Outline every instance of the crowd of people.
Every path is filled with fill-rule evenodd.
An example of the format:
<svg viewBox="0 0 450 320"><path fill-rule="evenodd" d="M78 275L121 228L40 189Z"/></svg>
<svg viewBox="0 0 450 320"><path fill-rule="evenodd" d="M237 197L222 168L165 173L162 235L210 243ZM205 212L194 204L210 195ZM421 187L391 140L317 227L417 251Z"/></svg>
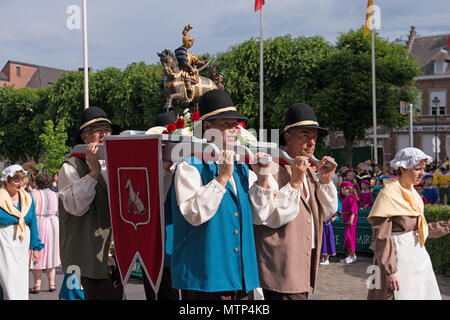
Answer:
<svg viewBox="0 0 450 320"><path fill-rule="evenodd" d="M304 103L295 103L287 109L280 143L290 158L268 162L251 161L249 165L236 161L232 147L236 139L238 122L249 120L237 111L228 93L222 90L212 90L203 95L199 103L202 134L212 129L219 133L213 141L221 151L219 161L206 161L193 155L177 163L164 163L163 170L166 257L159 290L155 295L145 272L142 277L147 299L218 300L305 300L316 285L319 264L328 264L328 256L336 252L331 222L339 218L345 225L345 263L356 263L356 237L359 209L372 209L369 218L374 229L374 263L380 266L384 275L380 291L369 291L368 298L383 299L440 299L439 289L428 256L426 274L412 285L410 280L419 272L417 266L427 255L423 246L427 237L439 237L450 233L448 221L426 224L423 212L424 202L413 188L424 176L425 165L430 163L430 157L414 147L401 150L390 164L398 177L394 177L389 167L371 167L369 161L358 165L356 171L344 165L336 174L337 164L332 157L325 156L317 163L312 162L317 140L327 135L329 130L320 126L312 108ZM32 177L37 189L26 191L23 182L28 172L16 164L3 170L0 194L0 255L7 257L6 263L0 263L0 285L5 299L28 299L28 271L33 269L34 283L30 293L40 292L42 270L46 270L49 281L49 291L55 290L54 277L55 267L61 264L65 277L59 298L95 300L123 300L124 292L113 245L120 242L112 233L108 196L108 177L105 160L98 159L98 147L105 137L120 132L100 107L90 107L81 113L78 142L87 145L85 154L66 159L58 173L57 194L52 189L51 179L43 173ZM400 256L395 257L393 248L400 248L417 257L411 265L405 264ZM400 241L406 233L410 243L406 246ZM255 159L270 156L258 152ZM74 265L81 276L72 273ZM386 261L386 252L391 253Z"/></svg>

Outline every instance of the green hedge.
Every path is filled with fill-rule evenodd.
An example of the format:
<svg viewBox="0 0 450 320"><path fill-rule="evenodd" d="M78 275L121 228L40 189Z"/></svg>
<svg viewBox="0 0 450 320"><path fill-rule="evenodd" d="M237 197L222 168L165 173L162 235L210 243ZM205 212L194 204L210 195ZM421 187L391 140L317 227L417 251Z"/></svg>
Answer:
<svg viewBox="0 0 450 320"><path fill-rule="evenodd" d="M450 276L450 238L448 235L443 237L435 239L428 238L426 242L426 248L430 256L435 272L446 276ZM428 223L438 221L448 221L450 218L450 205L426 205L424 210L426 219Z"/></svg>

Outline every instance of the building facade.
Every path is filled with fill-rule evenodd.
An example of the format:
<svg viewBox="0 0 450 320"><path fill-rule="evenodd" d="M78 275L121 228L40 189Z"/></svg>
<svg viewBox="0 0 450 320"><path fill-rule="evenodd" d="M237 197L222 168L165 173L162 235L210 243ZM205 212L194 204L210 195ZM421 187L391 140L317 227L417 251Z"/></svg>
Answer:
<svg viewBox="0 0 450 320"><path fill-rule="evenodd" d="M421 101L415 108L417 113L413 126L413 139L414 147L420 148L427 154L431 156L439 162L444 162L450 155L450 112L449 101L450 85L450 34L419 37L415 37L415 28L412 26L407 46L408 50L417 60L420 65L423 74L416 78L416 88L420 91ZM404 147L409 146L409 128L397 128L393 130L393 136L396 146L396 151Z"/></svg>
<svg viewBox="0 0 450 320"><path fill-rule="evenodd" d="M5 85L9 86L13 86L16 88L22 88L27 87L34 88L47 87L57 80L65 70L64 70L26 63L9 60L0 72L0 87Z"/></svg>

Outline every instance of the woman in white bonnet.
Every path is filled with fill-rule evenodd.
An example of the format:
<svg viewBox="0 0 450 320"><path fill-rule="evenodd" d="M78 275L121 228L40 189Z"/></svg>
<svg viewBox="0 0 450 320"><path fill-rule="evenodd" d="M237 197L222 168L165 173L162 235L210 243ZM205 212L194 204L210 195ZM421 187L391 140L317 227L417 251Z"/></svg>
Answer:
<svg viewBox="0 0 450 320"><path fill-rule="evenodd" d="M421 198L414 188L414 185L418 184L424 175L424 170L427 164L431 163L432 158L416 148L409 147L400 150L390 164L397 174L397 178L384 180L384 186L377 198L367 220L372 224L373 240L371 248L374 254L375 276L368 293L368 299L422 300L429 299L441 299L440 293L429 256L424 246L427 237L434 238L442 237L450 232L449 221L426 223L424 215L424 206Z"/></svg>
<svg viewBox="0 0 450 320"><path fill-rule="evenodd" d="M3 169L1 180L5 183L0 189L0 285L3 289L4 298L8 300L28 300L28 293L29 273L28 264L29 250L32 250L32 259L35 264L40 259L40 252L44 246L39 237L37 226L34 203L31 196L22 188L22 181L26 176L26 171L19 165L13 165Z"/></svg>

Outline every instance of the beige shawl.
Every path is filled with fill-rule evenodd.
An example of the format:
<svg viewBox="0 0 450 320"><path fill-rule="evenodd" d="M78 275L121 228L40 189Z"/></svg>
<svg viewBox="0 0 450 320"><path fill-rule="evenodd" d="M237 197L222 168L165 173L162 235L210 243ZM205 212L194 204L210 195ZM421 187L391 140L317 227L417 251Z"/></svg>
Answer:
<svg viewBox="0 0 450 320"><path fill-rule="evenodd" d="M28 194L22 187L19 191L19 199L21 207L20 213L14 205L13 205L11 197L7 191L5 187L0 187L0 208L9 214L19 219L18 224L18 229L17 227L15 238L19 237L20 241L23 241L26 228L26 226L24 218L28 212L31 206L32 202L32 198L30 194Z"/></svg>
<svg viewBox="0 0 450 320"><path fill-rule="evenodd" d="M418 216L418 229L420 245L423 246L428 236L428 226L423 213L424 211L424 206L423 201L412 185L410 191L402 187L397 179L386 179L383 181L384 185L378 196L368 217L368 221L371 222L371 218L376 217L408 216Z"/></svg>

